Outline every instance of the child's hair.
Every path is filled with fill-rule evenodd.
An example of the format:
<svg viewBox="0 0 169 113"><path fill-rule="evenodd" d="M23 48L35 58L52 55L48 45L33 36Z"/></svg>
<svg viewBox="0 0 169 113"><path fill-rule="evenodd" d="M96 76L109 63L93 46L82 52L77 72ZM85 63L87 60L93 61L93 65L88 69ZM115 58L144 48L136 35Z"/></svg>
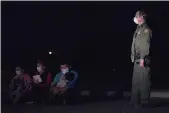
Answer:
<svg viewBox="0 0 169 113"><path fill-rule="evenodd" d="M39 60L37 61L37 65L40 65L45 66L45 63L43 61Z"/></svg>
<svg viewBox="0 0 169 113"><path fill-rule="evenodd" d="M16 66L15 69L15 71L23 71L22 67L18 66Z"/></svg>

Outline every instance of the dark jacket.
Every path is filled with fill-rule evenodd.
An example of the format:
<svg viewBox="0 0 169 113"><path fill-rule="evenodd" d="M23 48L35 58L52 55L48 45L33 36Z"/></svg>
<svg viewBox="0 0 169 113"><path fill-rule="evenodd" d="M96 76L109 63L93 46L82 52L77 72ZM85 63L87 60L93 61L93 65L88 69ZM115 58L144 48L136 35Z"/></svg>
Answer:
<svg viewBox="0 0 169 113"><path fill-rule="evenodd" d="M52 81L52 76L50 72L49 73L48 69L45 69L44 71L40 76L42 80L42 82L38 84L37 85L41 87L50 87L50 85Z"/></svg>

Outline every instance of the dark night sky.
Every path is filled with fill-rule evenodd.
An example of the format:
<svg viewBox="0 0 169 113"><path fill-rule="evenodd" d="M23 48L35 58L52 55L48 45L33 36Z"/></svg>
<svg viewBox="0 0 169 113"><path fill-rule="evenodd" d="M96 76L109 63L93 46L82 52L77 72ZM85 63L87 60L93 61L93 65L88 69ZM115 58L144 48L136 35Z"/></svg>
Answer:
<svg viewBox="0 0 169 113"><path fill-rule="evenodd" d="M153 41L152 45L153 63L153 73L155 73L154 78L160 79L167 82L169 79L166 79L168 72L167 67L168 57L169 17L169 2L161 2L156 2L2 2L2 67L11 69L14 65L22 63L23 64L27 64L27 66L34 65L35 61L40 57L37 56L51 49L56 51L58 58L63 57L70 63L79 70L90 70L94 72L99 70L103 72L112 72L113 68L116 68L116 70L124 75L132 72L132 65L130 61L130 51L133 33L136 27L133 21L134 14L140 8L145 10L148 14L148 22L153 31Z"/></svg>

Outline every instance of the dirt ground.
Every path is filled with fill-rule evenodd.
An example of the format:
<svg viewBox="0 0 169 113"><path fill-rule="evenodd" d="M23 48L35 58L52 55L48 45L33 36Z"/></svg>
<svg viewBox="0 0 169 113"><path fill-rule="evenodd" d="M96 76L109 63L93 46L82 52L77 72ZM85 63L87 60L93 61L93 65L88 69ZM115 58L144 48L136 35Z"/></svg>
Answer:
<svg viewBox="0 0 169 113"><path fill-rule="evenodd" d="M29 105L2 105L2 113L57 113L55 112L60 113L169 113L169 100L163 100L157 99L153 101L155 102L157 106L156 107L144 108L133 108L129 106L128 102L123 100L115 101L111 101L93 102L76 105L33 105L35 104Z"/></svg>

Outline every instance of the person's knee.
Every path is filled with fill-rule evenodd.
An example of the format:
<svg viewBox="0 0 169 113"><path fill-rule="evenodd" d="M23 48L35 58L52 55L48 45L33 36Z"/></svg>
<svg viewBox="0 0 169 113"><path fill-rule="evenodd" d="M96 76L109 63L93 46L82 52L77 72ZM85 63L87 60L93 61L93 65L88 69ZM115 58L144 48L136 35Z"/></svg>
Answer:
<svg viewBox="0 0 169 113"><path fill-rule="evenodd" d="M55 88L53 88L52 87L51 92L53 95L57 95L59 92L59 90Z"/></svg>

